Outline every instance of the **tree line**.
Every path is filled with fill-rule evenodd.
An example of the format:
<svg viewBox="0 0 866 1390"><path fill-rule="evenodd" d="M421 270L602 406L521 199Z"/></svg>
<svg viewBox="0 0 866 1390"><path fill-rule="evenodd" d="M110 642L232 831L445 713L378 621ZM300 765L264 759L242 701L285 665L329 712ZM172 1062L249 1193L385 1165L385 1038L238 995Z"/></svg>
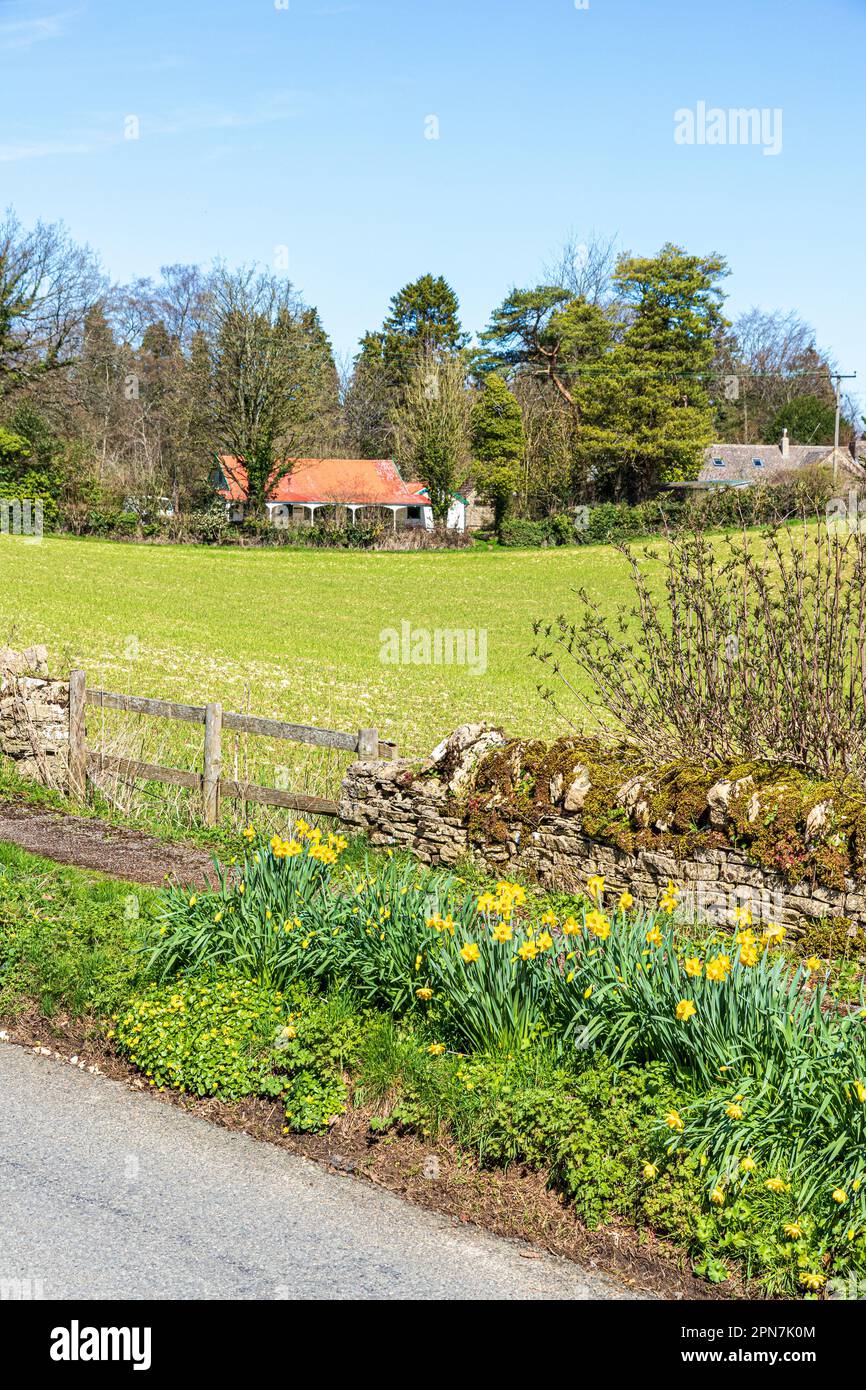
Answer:
<svg viewBox="0 0 866 1390"><path fill-rule="evenodd" d="M107 504L153 509L166 498L177 513L213 506L214 455L232 453L246 460L253 516L291 457L395 457L404 475L426 483L436 517L444 519L452 492L472 485L501 525L507 516L548 517L593 500L639 502L667 483L693 478L709 442L774 442L786 426L794 442L830 443L834 427L833 364L796 313L748 312L732 324L723 315L726 260L717 254L695 255L670 243L650 258L617 251L612 242L569 243L535 286L510 289L474 343L461 321L458 297L444 278L427 273L395 293L380 327L365 334L353 359L340 365L319 315L284 277L257 267L168 265L157 279L111 284L90 249L77 246L62 227L40 223L28 229L9 211L0 225L0 495L43 496L60 509L68 525ZM853 438L853 408L843 419L843 441Z"/></svg>

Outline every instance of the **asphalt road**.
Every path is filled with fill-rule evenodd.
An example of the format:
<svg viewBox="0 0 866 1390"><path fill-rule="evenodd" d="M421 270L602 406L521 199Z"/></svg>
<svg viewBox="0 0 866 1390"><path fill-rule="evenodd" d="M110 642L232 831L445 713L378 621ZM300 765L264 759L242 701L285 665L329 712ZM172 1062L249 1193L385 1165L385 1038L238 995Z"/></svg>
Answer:
<svg viewBox="0 0 866 1390"><path fill-rule="evenodd" d="M525 1259L520 1244L461 1227L366 1184L196 1118L110 1080L0 1042L0 1282L21 1280L25 1295L62 1299L491 1299L627 1299L635 1295L595 1273L555 1258Z"/></svg>

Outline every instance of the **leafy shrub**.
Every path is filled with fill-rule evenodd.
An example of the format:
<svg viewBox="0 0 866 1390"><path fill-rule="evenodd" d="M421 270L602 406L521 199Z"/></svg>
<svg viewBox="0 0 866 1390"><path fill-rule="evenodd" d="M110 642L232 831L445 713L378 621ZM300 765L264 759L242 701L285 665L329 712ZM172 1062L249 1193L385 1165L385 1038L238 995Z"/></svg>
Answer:
<svg viewBox="0 0 866 1390"><path fill-rule="evenodd" d="M594 692L592 710L604 731L619 733L655 764L670 759L786 761L828 778L866 780L866 671L859 657L865 643L862 594L866 581L866 529L841 533L822 524L810 531L773 530L759 541L747 533L712 544L703 532L680 533L668 542L662 596L634 556L628 555L635 598L634 609L621 608L612 622L585 590L580 593L582 609L576 623L561 618L537 627L547 645L534 651L571 693L574 684L568 668L573 663Z"/></svg>
<svg viewBox="0 0 866 1390"><path fill-rule="evenodd" d="M512 518L505 521L501 528L499 536L501 545L512 548L533 548L549 544L549 536L547 528L543 522L517 518Z"/></svg>

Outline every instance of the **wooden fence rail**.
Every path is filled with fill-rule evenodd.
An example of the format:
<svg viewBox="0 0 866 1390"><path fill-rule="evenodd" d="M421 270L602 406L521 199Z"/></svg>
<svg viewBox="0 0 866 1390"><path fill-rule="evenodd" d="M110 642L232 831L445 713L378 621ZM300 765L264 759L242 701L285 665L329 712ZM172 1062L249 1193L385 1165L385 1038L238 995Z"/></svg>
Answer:
<svg viewBox="0 0 866 1390"><path fill-rule="evenodd" d="M397 745L379 738L377 729L360 729L354 734L224 711L218 701L199 706L117 693L88 687L84 670L70 671L69 690L69 738L68 785L71 798L84 800L88 773L108 772L115 775L185 787L200 793L205 824L217 823L221 798L238 799L312 813L336 815L339 803L326 799L228 779L222 776L222 732L228 730L354 753L361 760L397 758ZM86 733L87 706L195 723L204 725L203 768L201 773L164 767L88 749Z"/></svg>

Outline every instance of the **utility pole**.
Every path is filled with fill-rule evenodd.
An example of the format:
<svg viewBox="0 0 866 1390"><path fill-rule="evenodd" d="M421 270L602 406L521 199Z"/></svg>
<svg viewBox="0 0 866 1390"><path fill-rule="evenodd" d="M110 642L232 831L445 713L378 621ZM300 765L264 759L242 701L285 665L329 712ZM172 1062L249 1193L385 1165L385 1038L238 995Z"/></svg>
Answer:
<svg viewBox="0 0 866 1390"><path fill-rule="evenodd" d="M830 372L831 384L835 384L835 399L836 403L834 437L834 449L832 474L834 489L838 479L838 458L841 410L841 380L855 380L857 373L845 374L838 372Z"/></svg>

